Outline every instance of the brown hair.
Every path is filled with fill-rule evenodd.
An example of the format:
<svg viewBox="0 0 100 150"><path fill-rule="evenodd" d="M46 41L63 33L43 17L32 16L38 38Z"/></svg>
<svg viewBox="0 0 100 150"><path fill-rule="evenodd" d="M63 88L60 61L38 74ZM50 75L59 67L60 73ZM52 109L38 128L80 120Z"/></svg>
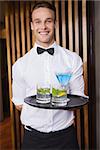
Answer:
<svg viewBox="0 0 100 150"><path fill-rule="evenodd" d="M35 9L41 8L39 7L47 8L51 9L54 13L54 18L55 16L54 21L56 20L56 10L55 6L50 3L46 1L39 1L41 2L36 2L33 7L32 10L31 15L32 13Z"/></svg>

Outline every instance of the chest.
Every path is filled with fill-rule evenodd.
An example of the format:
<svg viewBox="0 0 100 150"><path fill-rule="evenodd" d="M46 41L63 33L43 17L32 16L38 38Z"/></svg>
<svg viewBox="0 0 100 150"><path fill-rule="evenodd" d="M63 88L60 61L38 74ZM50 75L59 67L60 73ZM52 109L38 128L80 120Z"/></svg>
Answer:
<svg viewBox="0 0 100 150"><path fill-rule="evenodd" d="M56 77L56 73L64 73L62 72L66 73L67 69L70 68L71 68L71 63L69 66L69 63L67 59L65 60L61 58L63 57L51 57L47 55L46 57L46 54L44 58L44 56L42 57L38 57L33 60L29 61L25 69L24 78L25 81L27 86L30 86L35 85L39 82L41 81L54 82L58 82Z"/></svg>

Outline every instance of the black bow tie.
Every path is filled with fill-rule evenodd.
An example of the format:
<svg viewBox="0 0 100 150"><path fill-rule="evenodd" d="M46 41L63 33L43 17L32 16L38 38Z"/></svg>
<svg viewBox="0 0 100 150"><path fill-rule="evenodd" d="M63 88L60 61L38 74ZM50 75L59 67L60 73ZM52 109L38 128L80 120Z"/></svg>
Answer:
<svg viewBox="0 0 100 150"><path fill-rule="evenodd" d="M40 47L37 47L37 53L40 54L41 54L46 51L47 52L52 55L54 54L54 48L44 49Z"/></svg>

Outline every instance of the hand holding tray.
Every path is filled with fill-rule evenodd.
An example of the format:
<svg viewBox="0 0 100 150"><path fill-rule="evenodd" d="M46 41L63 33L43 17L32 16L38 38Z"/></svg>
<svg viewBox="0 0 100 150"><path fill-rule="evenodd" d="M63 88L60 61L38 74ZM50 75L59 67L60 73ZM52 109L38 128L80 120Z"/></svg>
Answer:
<svg viewBox="0 0 100 150"><path fill-rule="evenodd" d="M66 106L57 106L50 104L52 103L45 104L41 104L36 102L36 94L35 96L31 96L24 99L24 102L32 106L40 108L51 109L62 109L66 110L71 109L80 108L84 105L85 105L89 102L88 98L86 98L81 96L73 95L68 94L66 98L69 98L71 100L69 101L68 102Z"/></svg>

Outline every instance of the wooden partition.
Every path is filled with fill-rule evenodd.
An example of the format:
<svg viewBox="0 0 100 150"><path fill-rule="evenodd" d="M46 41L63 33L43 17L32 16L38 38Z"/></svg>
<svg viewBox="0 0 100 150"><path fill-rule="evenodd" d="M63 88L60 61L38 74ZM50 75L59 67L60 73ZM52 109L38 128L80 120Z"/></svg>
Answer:
<svg viewBox="0 0 100 150"><path fill-rule="evenodd" d="M24 1L19 2L17 1L12 1L14 2L10 2L6 3L6 13L5 17L6 33L7 48L8 70L9 85L10 105L10 109L12 124L12 130L13 148L20 149L21 144L23 139L23 128L20 122L20 114L15 108L11 101L12 95L11 84L12 86L11 72L12 72L11 68L14 63L18 58L22 56L27 52L28 52L34 43L35 40L30 28L30 22L31 18L30 14L31 8L33 4L36 1L30 1L28 2ZM87 6L86 0L78 1L67 0L59 1L56 0L52 3L56 6L57 24L56 31L55 31L57 43L64 47L70 49L68 50L74 51L80 55L83 61L84 72L85 88L85 93L88 94L88 78L87 61L88 57L87 56L87 20L86 13L87 9L86 4ZM88 125L89 120L88 115L88 105L87 105L82 108L75 111L75 117L76 115L75 124L77 132L78 141L81 149L88 150L89 148L89 134L88 130L89 124Z"/></svg>

